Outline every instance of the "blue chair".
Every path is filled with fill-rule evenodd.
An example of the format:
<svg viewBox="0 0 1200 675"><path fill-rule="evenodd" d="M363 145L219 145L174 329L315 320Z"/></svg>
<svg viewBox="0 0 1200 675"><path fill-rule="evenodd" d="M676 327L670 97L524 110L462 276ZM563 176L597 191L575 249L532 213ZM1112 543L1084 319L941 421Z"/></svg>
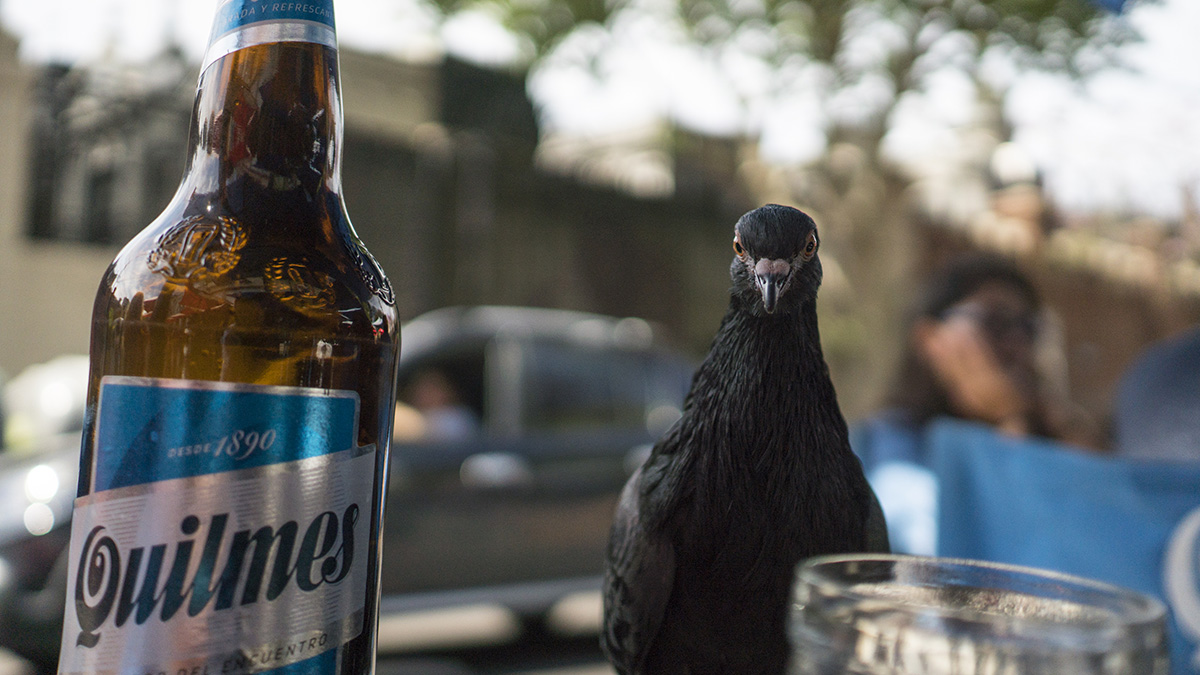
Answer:
<svg viewBox="0 0 1200 675"><path fill-rule="evenodd" d="M1113 409L1113 450L1118 456L1140 459L1168 459L1178 461L1200 461L1200 375L1200 327L1194 327L1184 333L1151 345L1128 367L1118 382Z"/></svg>
<svg viewBox="0 0 1200 675"><path fill-rule="evenodd" d="M1007 438L983 427L950 420L937 421L929 433L931 463L938 480L938 555L1020 564L1064 572L1111 583L1158 597L1170 608L1169 636L1173 674L1200 673L1200 463L1170 463L1139 461L1092 455L1050 441Z"/></svg>

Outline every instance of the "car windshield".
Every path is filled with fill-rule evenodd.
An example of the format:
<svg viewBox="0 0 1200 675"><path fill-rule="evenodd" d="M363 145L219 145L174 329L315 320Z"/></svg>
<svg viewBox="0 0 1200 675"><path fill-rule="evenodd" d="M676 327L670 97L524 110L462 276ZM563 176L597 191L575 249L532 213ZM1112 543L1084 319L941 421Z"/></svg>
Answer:
<svg viewBox="0 0 1200 675"><path fill-rule="evenodd" d="M536 342L525 346L523 369L526 393L521 412L522 427L528 432L586 430L604 427L641 428L647 425L649 414L661 405L678 405L686 385L686 377L674 363L663 359L650 352L620 349L604 349L566 343Z"/></svg>

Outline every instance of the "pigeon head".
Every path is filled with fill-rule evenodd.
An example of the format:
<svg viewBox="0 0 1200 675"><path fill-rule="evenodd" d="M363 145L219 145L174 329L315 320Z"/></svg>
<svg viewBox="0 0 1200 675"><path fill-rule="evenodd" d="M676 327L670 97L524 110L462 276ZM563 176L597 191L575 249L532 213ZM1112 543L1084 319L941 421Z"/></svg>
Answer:
<svg viewBox="0 0 1200 675"><path fill-rule="evenodd" d="M816 226L811 217L796 208L770 204L746 213L736 222L733 245L735 256L731 266L733 293L741 298L758 313L773 314L778 311L795 311L804 301L814 299L821 279L821 268L817 253L819 242Z"/></svg>

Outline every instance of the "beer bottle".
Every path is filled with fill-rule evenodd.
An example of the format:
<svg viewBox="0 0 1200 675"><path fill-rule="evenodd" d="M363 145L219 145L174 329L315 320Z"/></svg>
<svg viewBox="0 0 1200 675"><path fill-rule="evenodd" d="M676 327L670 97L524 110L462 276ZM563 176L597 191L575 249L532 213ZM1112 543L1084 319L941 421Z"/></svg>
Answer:
<svg viewBox="0 0 1200 675"><path fill-rule="evenodd" d="M195 100L184 179L166 210L119 253L101 281L92 318L90 379L78 494L74 511L60 673L372 673L379 594L380 536L399 337L392 288L346 219L340 184L342 118L332 0L225 0L219 5Z"/></svg>

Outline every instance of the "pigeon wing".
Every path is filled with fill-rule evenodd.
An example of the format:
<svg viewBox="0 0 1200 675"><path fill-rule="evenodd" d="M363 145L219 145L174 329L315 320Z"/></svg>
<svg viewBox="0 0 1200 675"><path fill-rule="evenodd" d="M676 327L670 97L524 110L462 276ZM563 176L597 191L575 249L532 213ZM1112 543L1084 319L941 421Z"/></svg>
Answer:
<svg viewBox="0 0 1200 675"><path fill-rule="evenodd" d="M875 553L891 553L886 521L877 497L872 489L868 487L868 493L870 500L868 516L866 522L866 552Z"/></svg>
<svg viewBox="0 0 1200 675"><path fill-rule="evenodd" d="M604 627L601 639L601 645L620 675L634 675L641 672L640 668L651 648L663 619L674 580L675 570L675 554L673 545L663 534L645 526L641 507L641 481L644 469L638 469L626 484L616 510L608 550L608 561L604 582Z"/></svg>

